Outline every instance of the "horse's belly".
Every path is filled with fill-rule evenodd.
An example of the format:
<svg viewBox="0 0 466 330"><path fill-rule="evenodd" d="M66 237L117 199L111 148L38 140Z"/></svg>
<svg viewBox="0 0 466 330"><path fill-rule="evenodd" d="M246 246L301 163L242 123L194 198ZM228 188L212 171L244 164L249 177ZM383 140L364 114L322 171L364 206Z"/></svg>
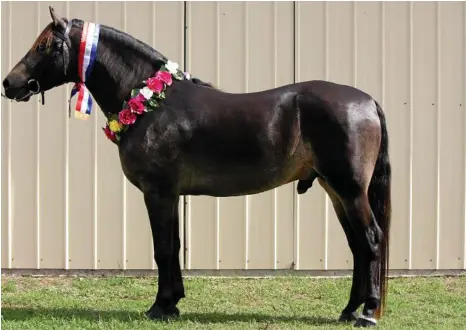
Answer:
<svg viewBox="0 0 466 330"><path fill-rule="evenodd" d="M269 190L284 183L279 180L278 176L262 175L259 174L253 175L246 173L242 175L235 174L229 175L210 174L206 173L203 175L196 176L196 178L191 180L190 184L183 189L182 190L182 194L189 195L207 195L219 197L234 196L260 193L261 192Z"/></svg>
<svg viewBox="0 0 466 330"><path fill-rule="evenodd" d="M214 166L209 168L204 167L198 168L193 168L189 175L185 178L182 191L182 194L189 195L207 195L219 197L244 195L260 193L280 186L293 181L309 176L310 166L302 162L302 157L291 157L275 165L272 161L261 165L237 166L232 165L221 167Z"/></svg>

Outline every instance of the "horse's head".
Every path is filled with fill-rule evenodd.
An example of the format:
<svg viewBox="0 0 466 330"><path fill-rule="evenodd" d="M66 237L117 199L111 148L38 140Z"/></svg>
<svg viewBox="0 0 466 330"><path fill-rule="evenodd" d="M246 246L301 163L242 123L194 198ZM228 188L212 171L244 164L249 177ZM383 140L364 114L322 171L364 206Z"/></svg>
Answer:
<svg viewBox="0 0 466 330"><path fill-rule="evenodd" d="M71 43L69 35L71 27L71 23L55 14L53 8L49 6L52 21L41 33L25 56L16 64L3 81L3 85L5 92L5 96L16 101L28 101L33 94L46 91L52 88L73 80L69 73L69 66L71 62L70 56L74 55L70 53Z"/></svg>

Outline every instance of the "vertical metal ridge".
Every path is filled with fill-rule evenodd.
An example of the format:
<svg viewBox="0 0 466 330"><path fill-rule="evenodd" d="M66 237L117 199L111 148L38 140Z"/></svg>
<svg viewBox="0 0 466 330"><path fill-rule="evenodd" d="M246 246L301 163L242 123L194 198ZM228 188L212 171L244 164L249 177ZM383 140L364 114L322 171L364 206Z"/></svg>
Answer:
<svg viewBox="0 0 466 330"><path fill-rule="evenodd" d="M192 229L191 231L192 212L191 208L192 202L192 196L185 196L186 203L185 204L186 213L185 218L185 225L186 229L185 234L185 248L184 246L186 256L185 261L185 266L187 270L191 269L192 261L191 237ZM189 2L185 2L185 14L187 25L187 29L185 35L185 61L186 71L191 72L192 67L191 56L192 58L191 45L191 32L192 22L191 18L192 8L191 2L187 1Z"/></svg>
<svg viewBox="0 0 466 330"><path fill-rule="evenodd" d="M437 121L436 126L436 138L437 142L436 151L436 203L436 223L435 227L436 235L436 262L435 269L439 269L440 261L440 216L441 218L440 209L440 203L441 199L440 192L440 186L441 154L441 114L440 110L441 98L441 80L440 82L441 75L440 71L441 63L441 36L440 32L441 16L440 17L441 10L440 3L436 1L436 31L437 53L437 77L436 86L437 92L436 99L436 116Z"/></svg>
<svg viewBox="0 0 466 330"><path fill-rule="evenodd" d="M216 16L216 76L217 84L220 88L221 85L220 80L220 10L220 6L219 2L215 2Z"/></svg>
<svg viewBox="0 0 466 330"><path fill-rule="evenodd" d="M11 134L12 130L11 129L12 122L11 117L12 107L12 103L8 101L8 116L7 149L7 177L8 185L7 189L8 201L8 230L8 257L7 264L8 268L12 268L12 263L13 253L12 248L13 244L12 239L13 239L12 232L12 188L11 161L12 157L11 152L12 149L11 144L12 139ZM11 1L8 5L8 26L8 36L9 42L8 53L9 59L8 57L9 68L13 67L12 66L12 46L11 48L12 40L12 4Z"/></svg>
<svg viewBox="0 0 466 330"><path fill-rule="evenodd" d="M386 86L385 82L386 76L386 59L385 55L386 49L386 41L385 24L386 26L385 17L385 2L380 2L381 18L380 25L381 23L381 45L380 43L381 49L381 102L383 109L385 106ZM390 270L390 265L389 263L388 267ZM390 259L389 262L390 264Z"/></svg>
<svg viewBox="0 0 466 330"><path fill-rule="evenodd" d="M294 270L299 270L300 268L300 234L299 236L300 230L300 195L296 194L296 198L294 198L294 211L296 222L294 234L295 241L294 248ZM293 190L296 191L296 189Z"/></svg>
<svg viewBox="0 0 466 330"><path fill-rule="evenodd" d="M99 201L98 192L98 145L97 138L98 116L98 107L96 104L96 107L92 122L93 128L93 167L94 165L93 172L93 231L93 258L94 256L93 265L94 269L98 269L99 258L98 257L98 199ZM97 23L98 19L98 1L94 1L94 19Z"/></svg>
<svg viewBox="0 0 466 330"><path fill-rule="evenodd" d="M187 227L186 234L186 243L185 247L186 253L186 259L185 261L186 269L189 270L192 268L192 245L191 234L192 232L191 227L192 211L191 207L192 203L192 196L186 196L187 200L186 209Z"/></svg>
<svg viewBox="0 0 466 330"><path fill-rule="evenodd" d="M151 38L153 48L156 49L156 12L157 2L153 0L151 9L152 11L152 34ZM149 256L151 256L149 261L151 266L151 269L154 270L156 269L156 264L155 260L154 253L150 253ZM126 204L127 198L126 181L124 175L122 173L124 182L123 185L124 190L123 192L124 204ZM152 238L148 240L149 247L148 245L148 250L151 251L153 250L153 238L151 237ZM124 25L126 31L126 2L125 0L124 15ZM124 225L126 225L126 213L125 211Z"/></svg>
<svg viewBox="0 0 466 330"><path fill-rule="evenodd" d="M126 230L127 220L127 180L124 174L125 173L121 173L122 183L122 249L121 254L122 260L122 268L125 269L127 268L127 234ZM123 3L123 30L126 34L127 30L127 3L125 0ZM155 260L152 257L152 269L154 269Z"/></svg>
<svg viewBox="0 0 466 330"><path fill-rule="evenodd" d="M356 87L357 85L357 72L358 68L357 61L358 51L357 46L358 48L357 27L357 2L352 2L353 8L353 38L353 86Z"/></svg>
<svg viewBox="0 0 466 330"><path fill-rule="evenodd" d="M409 39L410 55L409 61L410 71L409 94L410 128L409 153L409 242L408 269L411 270L412 268L412 240L413 234L412 230L413 222L413 207L412 203L413 199L413 164L414 126L413 120L414 116L413 93L414 92L413 87L413 32L414 34L413 27L413 4L411 1L409 4Z"/></svg>
<svg viewBox="0 0 466 330"><path fill-rule="evenodd" d="M186 43L185 47L186 59L186 66L187 64L186 70L189 72L193 71L192 70L192 53L191 44L192 32L191 34L192 26L192 20L191 16L192 10L192 6L190 1L186 1L186 20L187 24Z"/></svg>
<svg viewBox="0 0 466 330"><path fill-rule="evenodd" d="M40 213L41 210L40 205L41 201L40 194L40 116L39 118L40 105L38 101L36 104L36 112L33 117L35 122L36 138L35 158L36 162L36 196L35 200L36 214L36 268L39 269L41 268L41 250L40 246L41 242L40 237L40 223L41 218ZM40 2L37 2L37 10L36 14L37 22L37 35L39 35L41 31L40 24Z"/></svg>
<svg viewBox="0 0 466 330"><path fill-rule="evenodd" d="M217 83L220 88L220 28L220 4L216 1L216 32L216 73ZM220 198L215 196L215 227L216 231L215 238L216 258L215 263L217 271L219 269L220 253L219 237L220 235Z"/></svg>
<svg viewBox="0 0 466 330"><path fill-rule="evenodd" d="M65 214L64 218L65 220L64 233L65 237L64 241L65 245L65 269L68 270L69 268L69 217L69 174L70 142L70 138L69 134L70 130L69 124L70 118L64 115L65 135L65 184ZM72 101L67 99L69 93L69 87L67 83L65 86L65 107L69 107L72 106L68 103ZM67 17L70 17L70 4L67 0L65 4L66 8L66 13Z"/></svg>
<svg viewBox="0 0 466 330"><path fill-rule="evenodd" d="M299 212L299 195L295 193L297 185L296 180L293 184L293 261L295 270L299 270L299 243L300 245L299 228L300 215ZM293 2L293 7L294 43L294 83L299 82L300 56L300 18L299 14L300 2Z"/></svg>
<svg viewBox="0 0 466 330"><path fill-rule="evenodd" d="M464 176L464 194L463 199L464 219L463 242L463 269L466 269L466 114L465 110L466 104L466 91L465 93L466 85L466 65L463 61L464 69L463 67L464 72L463 79L463 117L464 115L463 122L464 126L463 127L464 131L463 135L464 151L463 149L464 155L464 164L463 169L465 169ZM463 2L463 58L466 57L466 2Z"/></svg>
<svg viewBox="0 0 466 330"><path fill-rule="evenodd" d="M156 32L156 3L155 0L152 4L151 8L152 10L152 39L151 37L152 47L155 48L156 46ZM125 17L125 21L126 23L126 19ZM126 11L126 6L125 9Z"/></svg>
<svg viewBox="0 0 466 330"><path fill-rule="evenodd" d="M244 16L245 25L244 34L245 50L244 48L245 54L245 84L244 91L246 94L249 90L249 45L249 9L248 2L244 2L244 12L245 18ZM251 203L249 194L244 197L245 199L245 269L248 270L249 258L249 231L250 203Z"/></svg>
<svg viewBox="0 0 466 330"><path fill-rule="evenodd" d="M221 206L219 197L216 197L215 209L216 229L216 239L215 237L216 243L216 270L220 269L220 208Z"/></svg>
<svg viewBox="0 0 466 330"><path fill-rule="evenodd" d="M329 206L328 196L324 191L324 270L328 270L328 242L329 220L329 210L328 212ZM329 80L329 21L328 6L328 2L324 2L324 19L325 25L324 23L325 43L325 80Z"/></svg>
<svg viewBox="0 0 466 330"><path fill-rule="evenodd" d="M277 231L278 223L278 190L275 188L273 191L274 196L273 205L274 229L273 227L273 269L277 269L278 260L278 246L277 248L278 242L278 235Z"/></svg>
<svg viewBox="0 0 466 330"><path fill-rule="evenodd" d="M300 47L301 36L300 29L300 17L299 13L301 4L300 2L294 2L294 29L295 33L294 37L295 41L295 58L294 56L295 64L295 68L294 81L295 83L300 81L301 77L300 76L300 62L301 64Z"/></svg>
<svg viewBox="0 0 466 330"><path fill-rule="evenodd" d="M278 215L278 189L274 187L273 192L274 196L273 205L273 215L274 219L273 236L273 269L277 269L278 260L277 259L277 243L278 245L277 237ZM278 46L277 35L277 3L273 1L273 71L274 87L277 87L277 50Z"/></svg>
<svg viewBox="0 0 466 330"><path fill-rule="evenodd" d="M182 21L183 25L182 36L182 57L184 70L185 72L189 71L187 65L187 60L188 62L187 55L187 50L186 52L187 44L188 23L187 11L188 5L187 1L183 1L183 10Z"/></svg>
<svg viewBox="0 0 466 330"><path fill-rule="evenodd" d="M381 103L383 108L385 105L385 92L386 84L385 86L386 72L386 64L385 49L386 45L385 32L385 2L381 1L383 2L380 2L381 8L381 59Z"/></svg>
<svg viewBox="0 0 466 330"><path fill-rule="evenodd" d="M183 1L183 3L179 6L181 7L179 19L182 27L180 33L179 38L180 36L180 44L181 54L180 59L181 65L180 63L180 68L183 68L183 72L185 72L185 65L186 67L185 60L185 54L184 50L185 44L185 1Z"/></svg>
<svg viewBox="0 0 466 330"><path fill-rule="evenodd" d="M179 260L180 268L182 271L185 267L185 255L184 251L185 247L184 235L185 231L185 223L184 218L185 220L184 204L185 204L184 200L184 196L179 196L178 205L178 215L179 221L178 225L179 229L178 234L180 241L180 249L178 253L179 255Z"/></svg>
<svg viewBox="0 0 466 330"><path fill-rule="evenodd" d="M277 30L278 28L277 23L278 25L277 14L277 3L273 1L273 71L274 87L277 87L277 60L278 54L277 56L278 41Z"/></svg>
<svg viewBox="0 0 466 330"><path fill-rule="evenodd" d="M185 248L186 242L185 238L186 226L186 196L179 196L178 208L179 218L179 230L180 248L179 255L180 269L184 271L185 265L185 261L186 257ZM187 72L186 65L186 11L186 1L183 1L181 8L181 15L180 19L182 24L181 35L181 58L183 70L185 72Z"/></svg>

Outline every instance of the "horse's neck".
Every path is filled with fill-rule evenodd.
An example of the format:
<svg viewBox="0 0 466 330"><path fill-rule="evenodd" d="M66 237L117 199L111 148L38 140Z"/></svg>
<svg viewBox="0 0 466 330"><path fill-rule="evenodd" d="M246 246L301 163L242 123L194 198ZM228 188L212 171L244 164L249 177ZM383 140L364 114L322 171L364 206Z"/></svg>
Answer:
<svg viewBox="0 0 466 330"><path fill-rule="evenodd" d="M102 110L106 113L116 113L120 111L123 101L130 93L133 88L151 75L156 69L156 64L154 60L146 50L144 51L126 44L125 41L117 40L116 35L104 30L99 39L99 42L96 62L89 79L85 84Z"/></svg>

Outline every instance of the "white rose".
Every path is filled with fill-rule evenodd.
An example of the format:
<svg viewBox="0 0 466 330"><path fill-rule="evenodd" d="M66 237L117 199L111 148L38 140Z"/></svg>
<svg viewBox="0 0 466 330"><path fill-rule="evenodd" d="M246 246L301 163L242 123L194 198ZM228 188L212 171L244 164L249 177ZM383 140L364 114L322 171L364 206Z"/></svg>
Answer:
<svg viewBox="0 0 466 330"><path fill-rule="evenodd" d="M172 74L176 74L179 67L178 63L168 60L165 66L168 71Z"/></svg>
<svg viewBox="0 0 466 330"><path fill-rule="evenodd" d="M154 91L150 90L147 86L141 89L140 90L140 94L144 96L143 97L147 100L151 98L153 94L153 92Z"/></svg>

